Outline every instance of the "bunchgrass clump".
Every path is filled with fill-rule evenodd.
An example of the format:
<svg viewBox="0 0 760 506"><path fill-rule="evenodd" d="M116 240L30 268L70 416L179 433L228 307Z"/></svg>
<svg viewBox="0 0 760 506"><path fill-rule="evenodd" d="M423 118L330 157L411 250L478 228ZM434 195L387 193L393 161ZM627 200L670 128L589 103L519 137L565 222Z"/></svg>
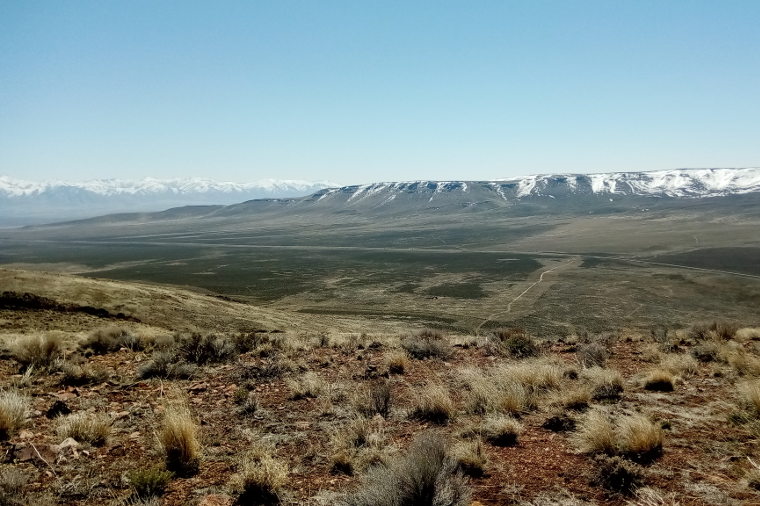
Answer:
<svg viewBox="0 0 760 506"><path fill-rule="evenodd" d="M80 443L87 443L97 446L101 446L106 443L111 432L112 424L112 420L108 415L79 412L57 418L57 432L60 437L65 438L72 438Z"/></svg>
<svg viewBox="0 0 760 506"><path fill-rule="evenodd" d="M158 435L159 441L165 457L167 470L171 471L180 476L187 476L196 473L199 467L201 447L198 435L199 429L188 407L184 404L176 403L167 406Z"/></svg>
<svg viewBox="0 0 760 506"><path fill-rule="evenodd" d="M395 350L387 353L384 360L385 366L389 374L404 374L410 368L410 362L408 354L404 351L400 350Z"/></svg>
<svg viewBox="0 0 760 506"><path fill-rule="evenodd" d="M309 398L316 398L325 391L325 383L315 372L307 372L298 378L288 380L287 384L291 392L291 400L297 400Z"/></svg>
<svg viewBox="0 0 760 506"><path fill-rule="evenodd" d="M454 404L447 389L443 386L438 384L429 383L420 394L418 403L412 413L413 418L439 424L447 424L454 415Z"/></svg>
<svg viewBox="0 0 760 506"><path fill-rule="evenodd" d="M516 445L522 430L522 425L515 419L511 417L500 415L492 415L487 417L482 423L480 427L480 432L485 441L495 446L503 447Z"/></svg>
<svg viewBox="0 0 760 506"><path fill-rule="evenodd" d="M739 385L739 393L743 404L751 416L756 418L760 417L760 380L751 380L743 383Z"/></svg>
<svg viewBox="0 0 760 506"><path fill-rule="evenodd" d="M0 391L0 441L7 439L25 425L29 409L30 400L27 397L13 390L7 390L5 391Z"/></svg>
<svg viewBox="0 0 760 506"><path fill-rule="evenodd" d="M457 470L463 474L475 478L480 478L487 474L488 461L482 440L478 438L472 441L467 441L461 442L455 445L452 450L452 459L455 461Z"/></svg>
<svg viewBox="0 0 760 506"><path fill-rule="evenodd" d="M585 368L596 367L604 367L609 356L609 351L604 345L598 342L592 342L592 343L581 345L576 352L577 359L580 365Z"/></svg>
<svg viewBox="0 0 760 506"><path fill-rule="evenodd" d="M591 396L593 400L614 400L619 398L624 389L622 375L616 370L597 367L581 370L580 378L590 386L591 390Z"/></svg>
<svg viewBox="0 0 760 506"><path fill-rule="evenodd" d="M580 452L593 454L620 455L639 463L647 463L659 457L662 453L663 433L661 426L653 422L643 415L638 414L626 416L614 420L599 409L593 409L585 416L578 425L577 430L571 439Z"/></svg>
<svg viewBox="0 0 760 506"><path fill-rule="evenodd" d="M663 437L663 432L660 424L655 423L642 415L638 414L625 417L621 420L619 424L622 436L620 443L620 451L623 456L640 463L647 463L657 458L662 454Z"/></svg>
<svg viewBox="0 0 760 506"><path fill-rule="evenodd" d="M678 377L668 370L660 368L651 370L647 373L644 379L644 387L646 390L662 392L671 392L674 390Z"/></svg>
<svg viewBox="0 0 760 506"><path fill-rule="evenodd" d="M282 490L287 483L288 471L287 465L283 462L262 451L255 451L247 455L239 462L237 474L233 476L231 483L233 489L237 495L237 504L246 505L273 505L280 504Z"/></svg>
<svg viewBox="0 0 760 506"><path fill-rule="evenodd" d="M26 499L24 491L24 486L29 482L29 475L17 468L12 466L2 466L0 469L0 506L24 506L30 503Z"/></svg>
<svg viewBox="0 0 760 506"><path fill-rule="evenodd" d="M605 454L612 455L617 452L619 435L616 426L609 417L601 410L595 409L588 412L580 421L577 425L576 431L572 437L573 443L580 452L592 454Z"/></svg>

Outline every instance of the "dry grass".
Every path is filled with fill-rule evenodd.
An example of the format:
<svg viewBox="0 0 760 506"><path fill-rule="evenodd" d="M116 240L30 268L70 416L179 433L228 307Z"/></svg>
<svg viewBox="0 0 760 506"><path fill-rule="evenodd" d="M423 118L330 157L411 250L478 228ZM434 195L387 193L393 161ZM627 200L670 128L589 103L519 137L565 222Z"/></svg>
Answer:
<svg viewBox="0 0 760 506"><path fill-rule="evenodd" d="M663 435L662 428L643 415L637 414L623 417L614 422L606 413L598 409L593 409L581 421L576 432L573 436L573 442L578 450L584 453L613 455L620 454L636 462L645 463L657 458L662 453Z"/></svg>
<svg viewBox="0 0 760 506"><path fill-rule="evenodd" d="M577 449L583 453L595 454L602 453L611 455L615 453L617 449L618 434L615 426L607 414L598 409L594 409L589 412L580 422L575 433L572 437L572 440Z"/></svg>
<svg viewBox="0 0 760 506"><path fill-rule="evenodd" d="M28 335L17 339L10 347L12 356L23 368L34 367L40 369L45 369L50 368L61 355L63 351L63 344L61 338L56 335Z"/></svg>
<svg viewBox="0 0 760 506"><path fill-rule="evenodd" d="M238 466L238 473L231 479L231 486L237 495L237 504L273 505L279 504L281 491L286 484L289 472L287 465L283 462L262 451L253 451L242 459Z"/></svg>
<svg viewBox="0 0 760 506"><path fill-rule="evenodd" d="M692 376L698 372L699 368L699 363L693 356L685 354L667 354L662 359L659 367L667 371L676 376L681 376L683 377Z"/></svg>
<svg viewBox="0 0 760 506"><path fill-rule="evenodd" d="M558 388L563 384L564 366L554 359L548 358L537 358L506 365L498 366L493 373L494 378L500 383L518 383L532 391L546 390Z"/></svg>
<svg viewBox="0 0 760 506"><path fill-rule="evenodd" d="M389 374L403 374L410 369L410 360L408 354L401 350L394 350L387 353L384 358L384 365Z"/></svg>
<svg viewBox="0 0 760 506"><path fill-rule="evenodd" d="M60 437L65 438L72 438L78 442L91 444L95 446L101 446L106 443L111 432L112 424L112 420L108 415L79 412L58 418L57 423L57 432Z"/></svg>
<svg viewBox="0 0 760 506"><path fill-rule="evenodd" d="M122 327L111 326L94 330L80 345L80 349L96 354L104 354L118 351L122 348L126 348L133 351L143 349L143 343L129 330Z"/></svg>
<svg viewBox="0 0 760 506"><path fill-rule="evenodd" d="M653 422L643 415L637 414L623 418L619 424L621 431L621 438L619 446L621 453L632 460L639 462L648 462L661 455L663 442L663 431L659 424Z"/></svg>
<svg viewBox="0 0 760 506"><path fill-rule="evenodd" d="M201 447L198 435L199 429L188 407L183 402L167 405L158 435L159 441L165 457L167 469L179 475L190 475L196 473L200 462Z"/></svg>
<svg viewBox="0 0 760 506"><path fill-rule="evenodd" d="M659 368L648 371L646 374L643 381L643 386L646 390L662 392L672 392L679 378L670 371L662 368Z"/></svg>
<svg viewBox="0 0 760 506"><path fill-rule="evenodd" d="M517 444L519 437L522 432L522 425L515 419L511 417L500 415L492 415L485 418L480 427L479 431L485 440L491 444L503 447Z"/></svg>
<svg viewBox="0 0 760 506"><path fill-rule="evenodd" d="M551 404L570 410L579 411L585 410L589 405L592 399L593 390L588 384L580 384L567 389L564 389L556 393L551 400Z"/></svg>
<svg viewBox="0 0 760 506"><path fill-rule="evenodd" d="M753 380L742 383L738 387L742 403L754 417L760 416L760 380Z"/></svg>
<svg viewBox="0 0 760 506"><path fill-rule="evenodd" d="M582 370L580 376L590 387L593 400L611 399L619 398L624 388L622 376L619 371L597 367Z"/></svg>
<svg viewBox="0 0 760 506"><path fill-rule="evenodd" d="M291 392L291 399L298 400L308 398L316 398L326 390L326 384L315 372L308 372L297 378L288 380L287 385Z"/></svg>
<svg viewBox="0 0 760 506"><path fill-rule="evenodd" d="M456 463L457 469L467 476L477 478L485 476L488 466L488 460L482 440L479 438L473 441L460 442L455 445L452 450L452 458Z"/></svg>
<svg viewBox="0 0 760 506"><path fill-rule="evenodd" d="M499 376L493 377L494 368L489 371L473 370L465 372L464 384L468 391L467 400L467 411L477 414L496 413L504 413L517 415L530 409L533 403L532 395L525 386L510 379Z"/></svg>
<svg viewBox="0 0 760 506"><path fill-rule="evenodd" d="M25 396L15 391L10 390L0 392L0 440L6 440L14 433L24 426L29 409L29 399Z"/></svg>
<svg viewBox="0 0 760 506"><path fill-rule="evenodd" d="M412 413L413 417L418 419L427 421L438 424L447 424L454 415L454 404L447 389L443 385L431 383L425 387L423 392L421 392L419 401Z"/></svg>

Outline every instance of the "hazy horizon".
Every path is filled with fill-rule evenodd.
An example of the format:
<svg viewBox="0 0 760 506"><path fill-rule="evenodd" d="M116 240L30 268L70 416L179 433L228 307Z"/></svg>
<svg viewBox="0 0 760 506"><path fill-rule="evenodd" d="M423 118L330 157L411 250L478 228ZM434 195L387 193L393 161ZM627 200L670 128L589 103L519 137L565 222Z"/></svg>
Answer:
<svg viewBox="0 0 760 506"><path fill-rule="evenodd" d="M150 2L110 3L84 1L75 3L3 2L0 12L0 175L32 181L203 177L223 181L248 182L266 179L325 180L342 184L418 180L494 180L536 174L666 170L684 167L759 167L760 107L756 90L760 88L760 3L750 1L669 3L653 2L483 2L473 6L452 2L387 2L375 5L341 2L225 2L212 6L196 2Z"/></svg>

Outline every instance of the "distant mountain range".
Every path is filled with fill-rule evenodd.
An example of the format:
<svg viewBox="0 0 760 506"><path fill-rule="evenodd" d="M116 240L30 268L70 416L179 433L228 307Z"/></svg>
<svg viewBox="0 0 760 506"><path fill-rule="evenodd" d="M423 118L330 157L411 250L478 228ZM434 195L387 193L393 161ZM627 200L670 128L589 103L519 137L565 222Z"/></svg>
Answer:
<svg viewBox="0 0 760 506"><path fill-rule="evenodd" d="M514 207L518 213L538 213L548 210L596 211L654 205L658 202L760 193L760 168L681 169L664 171L537 175L514 179L487 181L428 181L394 182L335 187L326 182L286 181L272 180L248 184L222 183L200 179L165 181L150 179L137 182L106 180L77 184L55 183L27 183L0 177L0 224L11 225L61 221L122 212L148 212L189 205L214 205L214 207L158 214L159 219L181 215L224 217L251 213L330 212L394 215L425 210L454 210L475 211Z"/></svg>
<svg viewBox="0 0 760 506"><path fill-rule="evenodd" d="M180 206L195 205L226 205L259 198L287 198L307 195L335 184L323 181L279 180L270 179L247 183L220 182L207 179L186 179L164 180L149 178L137 181L109 179L80 182L31 182L0 176L0 226L14 226L77 219L115 213L132 212L152 212Z"/></svg>

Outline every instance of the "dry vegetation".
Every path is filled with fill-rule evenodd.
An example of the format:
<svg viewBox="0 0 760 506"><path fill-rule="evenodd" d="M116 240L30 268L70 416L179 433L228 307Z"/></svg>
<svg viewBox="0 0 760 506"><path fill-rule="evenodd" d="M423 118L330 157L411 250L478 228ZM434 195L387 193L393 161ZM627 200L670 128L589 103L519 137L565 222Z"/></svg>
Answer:
<svg viewBox="0 0 760 506"><path fill-rule="evenodd" d="M760 504L760 336L760 332L720 322L686 329L624 329L596 336L580 331L561 336L533 336L518 329L500 329L486 336L470 336L428 329L401 334L365 334L294 331L276 332L241 327L238 331L165 329L132 322L115 325L95 317L67 316L55 333L20 327L5 335L0 389L0 442L6 460L0 465L0 504L300 504L349 506L547 504Z"/></svg>

